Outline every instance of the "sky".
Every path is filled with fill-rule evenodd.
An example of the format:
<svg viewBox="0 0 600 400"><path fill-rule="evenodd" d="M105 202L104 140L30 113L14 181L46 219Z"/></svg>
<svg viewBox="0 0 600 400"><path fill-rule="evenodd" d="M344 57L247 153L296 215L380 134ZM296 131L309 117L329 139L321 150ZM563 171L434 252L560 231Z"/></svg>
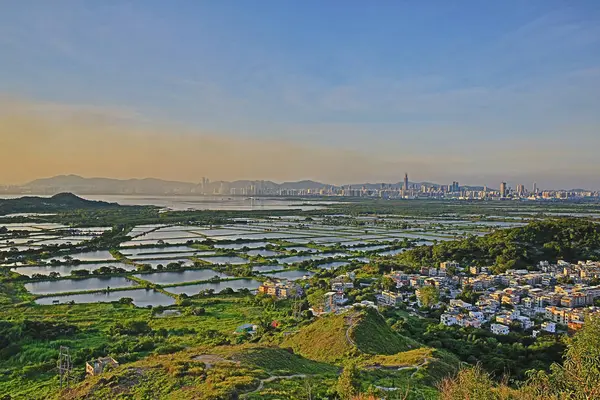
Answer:
<svg viewBox="0 0 600 400"><path fill-rule="evenodd" d="M600 1L528 0L482 1L456 0L402 1L180 0L173 2L158 0L21 0L0 2L0 183L15 184L58 174L128 178L152 177L198 182L204 175L212 180L267 179L278 181L312 179L330 183L399 182L407 171L411 181L452 182L498 187L500 181L544 188L600 188Z"/></svg>

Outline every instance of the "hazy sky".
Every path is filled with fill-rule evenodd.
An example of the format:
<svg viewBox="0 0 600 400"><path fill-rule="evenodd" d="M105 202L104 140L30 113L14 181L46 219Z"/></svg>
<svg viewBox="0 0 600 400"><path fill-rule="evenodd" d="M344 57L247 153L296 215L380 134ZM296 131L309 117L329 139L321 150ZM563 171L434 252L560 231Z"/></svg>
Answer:
<svg viewBox="0 0 600 400"><path fill-rule="evenodd" d="M21 183L39 177L65 173L123 178L146 177L199 181L202 176L217 179L321 180L336 183L399 181L406 170L412 180L497 185L501 180L543 187L600 187L600 0L407 1L301 1L101 0L23 0L0 2L0 183Z"/></svg>

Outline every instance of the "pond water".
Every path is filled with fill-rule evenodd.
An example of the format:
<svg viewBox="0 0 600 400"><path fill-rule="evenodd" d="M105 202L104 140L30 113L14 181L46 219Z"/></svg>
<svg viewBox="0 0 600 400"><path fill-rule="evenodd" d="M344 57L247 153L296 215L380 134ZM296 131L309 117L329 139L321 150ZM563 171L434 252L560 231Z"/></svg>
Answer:
<svg viewBox="0 0 600 400"><path fill-rule="evenodd" d="M186 196L120 195L85 195L86 199L112 202L116 202L122 205L152 205L179 211L190 210L282 210L289 209L312 210L321 209L323 205L335 203L330 201L324 202L314 201L307 205L305 200L285 200L270 198L257 198L225 196Z"/></svg>
<svg viewBox="0 0 600 400"><path fill-rule="evenodd" d="M378 255L383 256L391 256L399 254L407 250L408 249L396 249L394 250L390 250L377 253Z"/></svg>
<svg viewBox="0 0 600 400"><path fill-rule="evenodd" d="M70 292L94 290L102 290L108 287L113 288L120 288L133 286L135 283L123 277L92 277L94 278L78 279L70 279L51 281L34 282L25 284L25 288L30 292L34 294L48 294Z"/></svg>
<svg viewBox="0 0 600 400"><path fill-rule="evenodd" d="M275 259L277 261L281 263L288 264L300 263L301 262L311 260L318 260L324 258L324 256L323 255L311 254L312 255L292 256L283 258L279 258Z"/></svg>
<svg viewBox="0 0 600 400"><path fill-rule="evenodd" d="M272 257L275 256L280 255L281 253L274 251L262 249L258 249L256 250L251 250L246 252L247 255L252 256Z"/></svg>
<svg viewBox="0 0 600 400"><path fill-rule="evenodd" d="M199 242L203 241L202 237L198 236L197 238L178 238L159 240L160 239L144 240L137 240L120 243L120 247L144 246L151 245L157 245L166 244L170 245L185 244L191 240Z"/></svg>
<svg viewBox="0 0 600 400"><path fill-rule="evenodd" d="M379 250L384 249L390 247L390 245L371 245L373 246L369 246L352 248L353 251L368 251Z"/></svg>
<svg viewBox="0 0 600 400"><path fill-rule="evenodd" d="M249 262L249 261L245 259L240 257L230 256L218 256L214 257L200 257L198 258L202 260L213 264L226 264L228 263L234 265L245 264Z"/></svg>
<svg viewBox="0 0 600 400"><path fill-rule="evenodd" d="M186 257L190 257L196 255L213 255L216 253L212 251L201 252L201 251L196 252L192 251L187 252L171 253L149 254L141 254L134 256L126 256L133 261L137 261L144 262L145 260L149 260L156 259L157 256L165 259L170 258L177 258L181 259Z"/></svg>
<svg viewBox="0 0 600 400"><path fill-rule="evenodd" d="M265 274L268 276L274 278L281 279L296 280L301 279L305 276L310 276L314 275L314 273L310 271L304 270L286 270L288 271L284 271Z"/></svg>
<svg viewBox="0 0 600 400"><path fill-rule="evenodd" d="M189 238L196 239L194 238L200 239L203 237L192 232L184 231L170 231L156 230L158 231L153 231L135 239L145 240L162 239L162 240L169 239Z"/></svg>
<svg viewBox="0 0 600 400"><path fill-rule="evenodd" d="M75 265L44 266L26 266L13 269L17 273L31 277L34 274L48 275L52 272L57 272L62 276L69 276L73 270L85 270L92 271L102 267L116 267L125 269L127 271L132 271L136 269L135 266L118 262L113 262L111 263L91 263Z"/></svg>
<svg viewBox="0 0 600 400"><path fill-rule="evenodd" d="M188 270L180 271L160 272L145 274L138 274L134 276L153 283L164 285L169 284L190 282L208 280L216 276L227 279L228 275L209 269L202 269L200 270Z"/></svg>
<svg viewBox="0 0 600 400"><path fill-rule="evenodd" d="M102 251L85 252L79 253L69 254L70 257L81 261L110 261L115 260L111 253L107 250L100 250Z"/></svg>
<svg viewBox="0 0 600 400"><path fill-rule="evenodd" d="M224 249L229 249L238 250L247 247L251 249L254 249L264 247L269 244L269 242L261 241L259 242L240 243L218 244L218 243L214 245L215 248Z"/></svg>
<svg viewBox="0 0 600 400"><path fill-rule="evenodd" d="M147 264L151 266L152 268L156 268L159 264L162 264L165 268L168 264L173 263L181 263L185 266L190 266L194 264L191 260L184 258L180 258L178 259L160 259L144 260L138 261L138 263L143 264Z"/></svg>
<svg viewBox="0 0 600 400"><path fill-rule="evenodd" d="M127 256L132 256L152 254L175 253L181 252L198 251L186 246L171 246L169 247L154 247L144 248L128 249L124 249L120 252Z"/></svg>
<svg viewBox="0 0 600 400"><path fill-rule="evenodd" d="M117 291L106 293L101 293L81 294L62 296L54 296L37 299L35 302L41 305L51 305L57 299L61 305L72 301L76 303L85 303L108 302L117 301L123 298L132 298L136 306L141 307L145 307L149 305L154 307L159 306L170 306L176 302L173 298L155 290L137 289L139 290L131 290Z"/></svg>
<svg viewBox="0 0 600 400"><path fill-rule="evenodd" d="M250 279L237 279L227 281L204 283L192 285L176 286L165 288L167 292L175 294L185 294L190 296L197 294L201 291L211 289L217 293L227 288L231 288L235 291L242 289L256 290L260 286L261 282Z"/></svg>
<svg viewBox="0 0 600 400"><path fill-rule="evenodd" d="M285 267L281 265L263 265L259 266L255 266L251 268L254 272L261 273L272 271L280 271L285 269Z"/></svg>
<svg viewBox="0 0 600 400"><path fill-rule="evenodd" d="M317 249L307 247L299 246L290 246L292 247L288 247L285 249L289 251L296 250L297 252L301 252L316 253L320 251Z"/></svg>
<svg viewBox="0 0 600 400"><path fill-rule="evenodd" d="M78 245L87 241L88 239L77 238L75 239L57 239L43 240L35 243L36 246L46 246L63 245L67 244Z"/></svg>
<svg viewBox="0 0 600 400"><path fill-rule="evenodd" d="M343 261L334 261L336 262L325 263L327 264L322 264L318 265L318 268L330 270L330 269L334 269L349 264L349 262Z"/></svg>

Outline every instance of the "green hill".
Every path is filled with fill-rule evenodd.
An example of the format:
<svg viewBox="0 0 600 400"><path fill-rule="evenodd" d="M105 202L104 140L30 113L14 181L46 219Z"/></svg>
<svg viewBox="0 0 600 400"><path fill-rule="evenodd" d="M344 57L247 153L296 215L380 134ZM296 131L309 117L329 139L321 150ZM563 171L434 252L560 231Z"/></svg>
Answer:
<svg viewBox="0 0 600 400"><path fill-rule="evenodd" d="M572 262L589 259L594 260L600 260L600 224L591 221L575 218L561 218L533 222L523 227L498 230L490 234L480 237L470 237L463 240L443 242L432 246L421 246L398 255L397 260L403 264L417 266L428 265L432 266L448 260L454 260L465 266L473 265L486 266L495 265L498 273L509 268L525 268L545 260L551 261L559 259Z"/></svg>
<svg viewBox="0 0 600 400"><path fill-rule="evenodd" d="M392 354L420 347L418 343L395 332L390 328L376 310L366 308L359 311L353 311L345 314L324 316L307 326L302 328L299 332L288 338L282 343L282 347L289 347L299 354L309 359L326 362L340 362L349 357L354 357L364 354L368 355L383 354Z"/></svg>
<svg viewBox="0 0 600 400"><path fill-rule="evenodd" d="M353 328L350 332L350 338L354 341L356 346L362 353L371 354L387 354L389 355L421 347L421 345L412 339L405 337L393 331L380 314L375 309L367 308L359 314Z"/></svg>
<svg viewBox="0 0 600 400"><path fill-rule="evenodd" d="M37 212L50 212L63 211L77 209L89 209L110 208L121 207L116 203L111 203L100 201L92 201L81 198L71 193L60 193L48 198L43 197L29 196L12 199L0 199L0 215L14 213Z"/></svg>

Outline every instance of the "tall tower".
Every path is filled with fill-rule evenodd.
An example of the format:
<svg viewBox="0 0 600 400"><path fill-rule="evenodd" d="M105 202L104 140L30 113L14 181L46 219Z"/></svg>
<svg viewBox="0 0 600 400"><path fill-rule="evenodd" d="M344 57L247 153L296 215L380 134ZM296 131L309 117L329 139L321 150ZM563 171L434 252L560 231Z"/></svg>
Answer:
<svg viewBox="0 0 600 400"><path fill-rule="evenodd" d="M407 173L405 173L404 180L404 184L403 188L406 192L408 189L408 177Z"/></svg>
<svg viewBox="0 0 600 400"><path fill-rule="evenodd" d="M501 182L500 187L500 196L501 198L505 198L507 193L507 186L506 182Z"/></svg>
<svg viewBox="0 0 600 400"><path fill-rule="evenodd" d="M533 193L534 195L537 194L537 184L535 181L533 184Z"/></svg>

